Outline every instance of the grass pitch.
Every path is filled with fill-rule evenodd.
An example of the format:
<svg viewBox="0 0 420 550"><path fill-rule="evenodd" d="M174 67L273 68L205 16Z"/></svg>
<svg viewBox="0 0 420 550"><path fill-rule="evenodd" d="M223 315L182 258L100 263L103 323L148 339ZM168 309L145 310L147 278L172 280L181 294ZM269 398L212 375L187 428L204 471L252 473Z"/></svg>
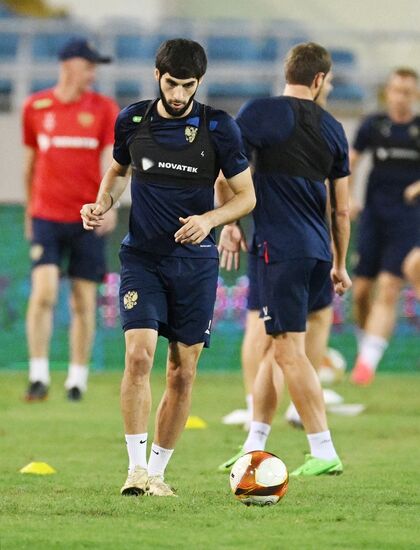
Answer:
<svg viewBox="0 0 420 550"><path fill-rule="evenodd" d="M120 373L93 374L86 399L80 403L65 402L63 389L64 373L54 373L50 400L44 403L28 405L21 400L26 381L24 374L1 372L0 403L0 550L17 549L84 548L117 549L237 549L414 549L420 547L419 497L420 477L419 459L420 425L418 420L420 375L380 375L372 388L360 390L343 383L338 389L349 402L365 402L367 411L356 418L330 416L336 446L345 465L345 474L339 477L291 480L288 493L280 504L269 508L246 507L231 497L227 475L216 473L216 466L230 456L243 441L244 431L220 424L220 416L243 404L240 374L199 374L195 390L192 412L209 422L207 430L189 430L184 433L168 469L167 480L178 489L179 499L160 499L149 497L119 497L119 489L126 477L127 459L118 402ZM300 464L307 447L304 435L286 426L279 413L267 448L281 457L291 470ZM18 473L21 467L34 460L49 462L59 473L49 476L31 476ZM154 373L154 405L163 388L163 373Z"/></svg>

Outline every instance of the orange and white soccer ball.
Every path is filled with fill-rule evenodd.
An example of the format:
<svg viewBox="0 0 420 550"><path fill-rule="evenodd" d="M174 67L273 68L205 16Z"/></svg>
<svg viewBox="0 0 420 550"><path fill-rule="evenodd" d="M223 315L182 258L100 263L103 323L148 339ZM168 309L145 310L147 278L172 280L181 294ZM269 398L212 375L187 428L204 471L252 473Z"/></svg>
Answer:
<svg viewBox="0 0 420 550"><path fill-rule="evenodd" d="M232 491L235 497L245 505L258 505L260 506L276 504L284 496L287 491L288 485L288 473L285 464L276 456L268 452L262 451L253 451L244 455L237 460L233 466L230 475L230 483Z"/></svg>

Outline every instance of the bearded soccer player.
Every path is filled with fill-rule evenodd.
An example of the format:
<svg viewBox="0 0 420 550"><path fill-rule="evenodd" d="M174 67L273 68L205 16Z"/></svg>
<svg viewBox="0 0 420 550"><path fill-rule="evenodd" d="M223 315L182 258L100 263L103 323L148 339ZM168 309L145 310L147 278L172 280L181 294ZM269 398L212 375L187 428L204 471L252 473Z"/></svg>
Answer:
<svg viewBox="0 0 420 550"><path fill-rule="evenodd" d="M351 285L345 265L349 236L348 187L348 145L342 126L328 113L314 103L332 66L328 51L316 44L310 43L297 46L290 51L285 62L286 87L283 96L251 101L240 112L237 119L248 151L255 154L254 181L258 203L254 212L255 234L258 253L258 275L259 297L264 317L266 331L272 341L259 373L275 361L281 370L307 434L310 452L304 464L291 473L295 476L306 476L342 473L343 466L335 450L327 424L324 401L319 381L305 347L306 323L309 312L327 307L330 302L330 295L324 303L325 289L331 289L330 274L336 291L342 295ZM261 400L262 408L254 411L250 431L243 452L265 448L276 403L276 395L272 375L265 389L267 400ZM331 214L334 255L332 259L329 228L326 220L327 208L327 196L325 180L329 180L331 189Z"/></svg>
<svg viewBox="0 0 420 550"><path fill-rule="evenodd" d="M420 178L420 117L415 114L415 105L418 98L418 74L410 68L399 68L390 75L386 88L386 112L371 115L364 120L357 133L351 154L351 167L356 167L362 153L369 152L373 155L373 167L369 176L365 206L361 214L358 247L359 260L355 270L354 293L355 316L358 329L359 352L350 378L357 385L367 385L371 383L395 327L398 301L403 283L403 266L405 258L420 243L420 202L416 199ZM411 272L415 263L414 251L405 266Z"/></svg>
<svg viewBox="0 0 420 550"><path fill-rule="evenodd" d="M27 238L31 241L32 285L27 314L27 336L29 352L29 385L26 395L28 401L44 400L47 396L50 382L49 365L49 347L52 330L53 312L58 293L60 270L71 278L71 300L70 355L68 375L65 384L68 400L80 400L87 388L88 368L95 327L96 301L96 287L105 274L104 234L114 229L116 221L115 210L106 215L102 227L89 234L84 230L80 218L80 204L94 200L97 195L101 179L101 161L111 158L114 123L119 110L114 101L91 90L98 64L110 62L110 58L102 57L85 39L71 39L59 53L60 65L59 79L56 87L35 93L26 100L23 111L24 171L27 200L25 223Z"/></svg>
<svg viewBox="0 0 420 550"><path fill-rule="evenodd" d="M244 152L239 128L233 119L222 111L215 110L194 100L194 96L206 70L207 61L204 49L197 43L183 38L164 42L157 52L155 76L160 88L160 99L132 104L119 114L115 131L114 160L103 180L97 202L83 206L81 213L86 229L97 228L103 215L117 199L125 185L120 178L131 164L133 171L131 184L132 198L129 232L123 242L120 254L122 269L121 275L120 306L126 345L126 361L121 390L121 402L129 461L128 477L120 492L124 495L174 496L174 492L164 479L165 470L188 417L193 383L200 354L203 348L209 345L218 274L218 257L213 228L243 216L255 206L255 196L248 162ZM169 339L166 388L157 411L154 437L148 463L146 456L151 399L149 379L159 334ZM220 169L224 173L233 192L232 199L219 208L214 209L214 184Z"/></svg>

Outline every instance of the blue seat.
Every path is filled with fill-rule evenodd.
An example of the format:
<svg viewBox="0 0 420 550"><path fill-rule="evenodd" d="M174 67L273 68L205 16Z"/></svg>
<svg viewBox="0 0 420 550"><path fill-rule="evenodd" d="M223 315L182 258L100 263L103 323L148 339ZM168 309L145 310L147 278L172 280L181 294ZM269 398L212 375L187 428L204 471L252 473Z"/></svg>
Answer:
<svg viewBox="0 0 420 550"><path fill-rule="evenodd" d="M116 87L115 92L117 96L124 96L139 97L141 89L140 85L138 81L126 80L116 82Z"/></svg>
<svg viewBox="0 0 420 550"><path fill-rule="evenodd" d="M355 65L356 61L356 57L354 52L350 50L344 49L331 49L330 54L334 65L347 66L351 66Z"/></svg>
<svg viewBox="0 0 420 550"><path fill-rule="evenodd" d="M120 35L116 37L116 47L115 45L116 58L120 60L147 59L154 59L157 50L160 45L167 37L163 35L143 36L136 34L137 35Z"/></svg>
<svg viewBox="0 0 420 550"><path fill-rule="evenodd" d="M251 38L228 36L212 36L208 38L207 47L207 51L209 59L217 61L233 61L246 62L273 61L277 58L278 45L275 37Z"/></svg>
<svg viewBox="0 0 420 550"><path fill-rule="evenodd" d="M3 60L11 60L15 58L17 53L19 41L19 35L16 33L0 32L0 58Z"/></svg>
<svg viewBox="0 0 420 550"><path fill-rule="evenodd" d="M0 18L5 18L16 17L16 12L15 14L12 10L5 6L3 2L1 3L0 4Z"/></svg>
<svg viewBox="0 0 420 550"><path fill-rule="evenodd" d="M208 88L208 96L211 98L245 98L266 97L272 95L272 87L270 83L258 82L254 83L242 82L236 83L218 83L210 84Z"/></svg>
<svg viewBox="0 0 420 550"><path fill-rule="evenodd" d="M41 33L34 36L32 44L32 55L35 60L42 61L56 61L60 50L69 39L77 37L74 33L63 33L57 34L45 33Z"/></svg>
<svg viewBox="0 0 420 550"><path fill-rule="evenodd" d="M36 79L31 82L30 89L31 93L33 93L49 88L53 87L56 83L56 79Z"/></svg>
<svg viewBox="0 0 420 550"><path fill-rule="evenodd" d="M0 95L7 95L11 94L13 86L12 85L12 81L7 79L0 79Z"/></svg>
<svg viewBox="0 0 420 550"><path fill-rule="evenodd" d="M334 83L334 88L330 96L330 100L356 102L362 101L364 99L365 95L363 88L356 84L343 82Z"/></svg>

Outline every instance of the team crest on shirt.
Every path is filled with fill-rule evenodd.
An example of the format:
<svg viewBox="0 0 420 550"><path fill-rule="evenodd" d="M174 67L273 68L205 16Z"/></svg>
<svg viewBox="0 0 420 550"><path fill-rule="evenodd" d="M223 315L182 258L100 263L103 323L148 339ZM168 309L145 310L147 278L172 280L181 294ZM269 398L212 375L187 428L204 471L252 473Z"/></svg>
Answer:
<svg viewBox="0 0 420 550"><path fill-rule="evenodd" d="M419 133L419 128L417 125L413 124L412 126L411 124L408 130L410 137L415 138L417 138L418 137L420 132Z"/></svg>
<svg viewBox="0 0 420 550"><path fill-rule="evenodd" d="M188 142L191 143L195 140L198 130L198 128L193 126L186 126L185 129L185 137Z"/></svg>
<svg viewBox="0 0 420 550"><path fill-rule="evenodd" d="M94 123L95 117L92 113L88 112L79 112L77 116L78 121L80 125L86 128L86 127L90 127Z"/></svg>
<svg viewBox="0 0 420 550"><path fill-rule="evenodd" d="M40 244L33 244L30 249L30 257L32 261L36 262L40 260L42 256L44 251L44 247Z"/></svg>
<svg viewBox="0 0 420 550"><path fill-rule="evenodd" d="M42 99L35 100L33 104L32 105L34 109L38 110L47 108L51 106L53 102L52 99L48 98L40 98Z"/></svg>
<svg viewBox="0 0 420 550"><path fill-rule="evenodd" d="M124 296L123 301L124 305L124 309L129 310L133 309L137 304L138 296L138 295L137 291L128 291Z"/></svg>
<svg viewBox="0 0 420 550"><path fill-rule="evenodd" d="M47 132L51 133L55 129L56 123L56 117L54 113L53 112L49 112L47 113L46 113L43 119L43 127Z"/></svg>

